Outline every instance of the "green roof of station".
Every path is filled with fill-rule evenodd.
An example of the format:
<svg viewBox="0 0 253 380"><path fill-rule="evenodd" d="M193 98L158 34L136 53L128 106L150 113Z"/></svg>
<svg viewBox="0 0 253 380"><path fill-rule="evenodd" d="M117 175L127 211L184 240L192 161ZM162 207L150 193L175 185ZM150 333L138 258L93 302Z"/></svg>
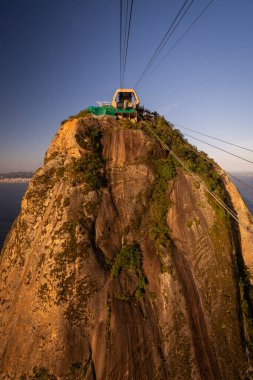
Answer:
<svg viewBox="0 0 253 380"><path fill-rule="evenodd" d="M93 114L97 116L103 116L105 115L114 116L121 113L133 114L136 112L134 108L128 109L119 109L109 105L110 106L92 106L88 107L88 110Z"/></svg>

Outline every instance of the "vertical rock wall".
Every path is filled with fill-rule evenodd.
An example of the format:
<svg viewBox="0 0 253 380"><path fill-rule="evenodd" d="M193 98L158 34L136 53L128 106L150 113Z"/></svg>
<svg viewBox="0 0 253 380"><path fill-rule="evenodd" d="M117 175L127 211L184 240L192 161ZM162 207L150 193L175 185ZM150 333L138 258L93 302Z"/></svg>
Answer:
<svg viewBox="0 0 253 380"><path fill-rule="evenodd" d="M107 380L130 379L239 379L245 371L244 334L241 322L235 247L227 221L220 220L201 186L197 186L191 178L178 169L177 177L168 183L167 197L172 201L168 213L168 233L171 237L171 248L150 238L150 210L156 177L148 162L150 151L157 150L162 158L164 154L154 140L140 130L129 129L110 118L105 118L101 121L90 117L67 122L58 131L47 152L44 166L36 173L23 200L21 212L8 236L1 255L0 270L0 342L0 379L30 379L34 378ZM133 249L135 260L122 263L122 247ZM100 148L95 136L102 136L101 154L105 161L103 167L99 167L100 161L93 151ZM98 186L93 174L107 179ZM91 168L88 157L95 156Z"/></svg>

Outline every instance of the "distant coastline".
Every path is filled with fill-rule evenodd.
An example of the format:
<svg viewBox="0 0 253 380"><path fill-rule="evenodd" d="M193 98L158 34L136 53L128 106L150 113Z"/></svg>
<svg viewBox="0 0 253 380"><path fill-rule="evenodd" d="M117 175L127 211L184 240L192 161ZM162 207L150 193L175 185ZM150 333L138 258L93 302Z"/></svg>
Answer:
<svg viewBox="0 0 253 380"><path fill-rule="evenodd" d="M1 178L0 176L0 183L27 183L31 181L31 178Z"/></svg>
<svg viewBox="0 0 253 380"><path fill-rule="evenodd" d="M33 172L22 172L22 171L20 172L1 173L0 174L0 183L29 183L34 174Z"/></svg>

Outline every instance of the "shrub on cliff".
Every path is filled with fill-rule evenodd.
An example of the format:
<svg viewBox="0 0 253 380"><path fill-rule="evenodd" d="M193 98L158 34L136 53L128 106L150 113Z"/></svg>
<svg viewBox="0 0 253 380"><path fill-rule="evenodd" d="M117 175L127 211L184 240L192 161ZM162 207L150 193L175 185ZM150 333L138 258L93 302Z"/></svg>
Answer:
<svg viewBox="0 0 253 380"><path fill-rule="evenodd" d="M143 271L142 262L142 253L138 244L134 244L132 245L127 245L122 247L122 248L116 257L113 265L111 269L111 273L110 274L112 279L117 279L122 271L130 271L137 275L138 279L137 286L134 293L135 297L138 299L143 295L147 281Z"/></svg>
<svg viewBox="0 0 253 380"><path fill-rule="evenodd" d="M73 160L71 168L72 173L73 177L74 183L80 183L84 182L88 184L91 190L98 190L106 185L106 179L103 171L103 167L105 163L105 161L102 156L102 149L101 140L102 134L97 123L90 125L90 121L88 125L84 121L84 130L75 135L76 140L80 147L88 151L84 156L77 160Z"/></svg>
<svg viewBox="0 0 253 380"><path fill-rule="evenodd" d="M92 190L98 190L106 184L106 180L101 170L105 162L101 156L95 152L93 152L86 155L78 160L74 160L72 164L72 171L75 183L79 183L84 182L88 184Z"/></svg>
<svg viewBox="0 0 253 380"><path fill-rule="evenodd" d="M140 271L141 269L141 252L138 245L134 244L136 245L130 245L124 246L116 257L114 264L111 270L111 277L114 278L118 278L121 271L125 270L126 271L131 269L135 273Z"/></svg>

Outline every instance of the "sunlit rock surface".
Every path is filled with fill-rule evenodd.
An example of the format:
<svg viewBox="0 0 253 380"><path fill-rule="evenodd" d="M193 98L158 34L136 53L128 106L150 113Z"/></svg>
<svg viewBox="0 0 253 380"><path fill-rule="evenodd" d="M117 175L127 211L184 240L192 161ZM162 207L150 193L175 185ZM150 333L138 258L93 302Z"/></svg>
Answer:
<svg viewBox="0 0 253 380"><path fill-rule="evenodd" d="M166 159L166 154L155 140L143 129L134 129L109 117L98 119L88 116L84 118L68 120L59 130L46 153L44 164L33 177L22 203L22 209L7 238L0 259L0 379L85 379L89 380L202 379L243 379L250 367L251 354L249 350L251 318L243 258L250 271L253 270L252 235L220 213L202 186L178 167L171 179L167 181L163 211L165 218L163 236L154 223L163 206L155 197L157 174L149 160L152 155L162 162ZM247 218L252 225L252 219L238 192L228 180L224 179L228 192L226 196L242 218Z"/></svg>

